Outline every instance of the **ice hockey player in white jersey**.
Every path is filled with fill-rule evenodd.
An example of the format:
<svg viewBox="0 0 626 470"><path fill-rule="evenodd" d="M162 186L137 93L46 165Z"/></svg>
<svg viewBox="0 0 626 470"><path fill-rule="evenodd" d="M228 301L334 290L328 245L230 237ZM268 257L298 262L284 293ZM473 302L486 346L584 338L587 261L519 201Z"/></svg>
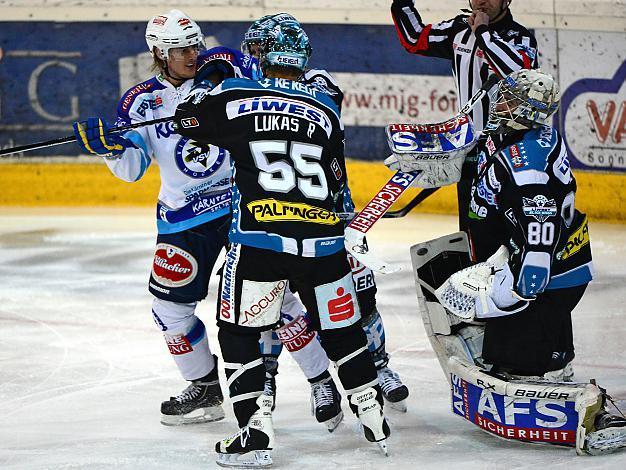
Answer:
<svg viewBox="0 0 626 470"><path fill-rule="evenodd" d="M386 351L385 344L385 332L382 319L376 305L376 284L373 272L349 254L347 255L351 266L359 304L363 315L362 324L368 339L368 347L375 360L379 381L385 398L390 406L401 411L406 411L405 401L409 393L408 388L402 383L398 374L389 367L389 355ZM297 19L288 13L280 13L266 16L252 23L245 35L241 50L258 58L259 49L270 31L278 25L285 25L294 24L299 26ZM330 73L322 69L307 69L299 80L318 89L330 97L341 111L343 99L343 92ZM267 356L266 363L273 365L268 372L268 378L277 368L276 359L280 353L280 344L276 338L276 334L269 331L263 333L262 337L265 343L274 345L273 351L266 351ZM354 207L349 189L346 185L343 195L343 211L352 212ZM327 388L332 388L335 396L339 397L333 384L327 381Z"/></svg>
<svg viewBox="0 0 626 470"><path fill-rule="evenodd" d="M217 357L211 353L204 324L195 314L197 303L206 297L211 271L218 255L227 242L226 233L230 217L230 159L227 151L211 145L202 145L175 133L171 122L142 127L122 134L107 135L108 126L102 117L73 124L77 140L84 153L103 156L111 172L124 181L133 182L142 178L153 161L159 165L161 184L156 211L158 233L149 289L154 296L152 314L157 326L161 329L170 352L184 379L191 383L182 393L163 402L161 408L161 423L169 425L185 424L218 420L225 417L221 406L223 399L218 379ZM237 76L251 76L254 72L251 59L236 51L220 48L205 51L202 32L197 24L181 11L172 10L149 19L145 37L158 75L133 87L123 95L118 105L117 124L123 125L172 116L177 106L191 90L198 65L215 58L221 61L230 61Z"/></svg>

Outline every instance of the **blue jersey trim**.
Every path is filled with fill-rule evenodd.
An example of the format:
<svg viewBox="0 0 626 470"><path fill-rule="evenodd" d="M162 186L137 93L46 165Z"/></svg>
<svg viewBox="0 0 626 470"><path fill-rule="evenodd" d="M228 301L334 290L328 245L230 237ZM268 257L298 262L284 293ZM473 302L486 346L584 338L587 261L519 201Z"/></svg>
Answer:
<svg viewBox="0 0 626 470"><path fill-rule="evenodd" d="M206 335L206 329L204 323L198 318L195 324L189 332L185 336L189 342L192 346L200 342Z"/></svg>
<svg viewBox="0 0 626 470"><path fill-rule="evenodd" d="M552 277L546 289L547 290L552 290L565 288L578 286L589 283L593 277L593 273L591 267L591 263L588 263L562 274Z"/></svg>
<svg viewBox="0 0 626 470"><path fill-rule="evenodd" d="M230 211L229 206L216 212L208 213L183 221L176 223L169 223L159 219L157 219L157 230L159 234L163 234L178 233L224 216L228 215Z"/></svg>

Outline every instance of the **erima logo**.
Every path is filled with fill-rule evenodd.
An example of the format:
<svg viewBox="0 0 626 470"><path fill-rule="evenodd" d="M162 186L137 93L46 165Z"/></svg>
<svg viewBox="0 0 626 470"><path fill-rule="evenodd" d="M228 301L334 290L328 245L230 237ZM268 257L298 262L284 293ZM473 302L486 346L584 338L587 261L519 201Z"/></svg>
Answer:
<svg viewBox="0 0 626 470"><path fill-rule="evenodd" d="M324 130L329 137L332 131L332 123L326 114L321 110L302 101L295 100L270 96L262 96L264 97L248 98L228 102L226 106L226 112L229 120L253 114L262 114L287 115L304 119L316 124Z"/></svg>
<svg viewBox="0 0 626 470"><path fill-rule="evenodd" d="M180 123L183 128L187 128L198 127L199 125L197 118L193 117L189 118L185 118L181 119Z"/></svg>

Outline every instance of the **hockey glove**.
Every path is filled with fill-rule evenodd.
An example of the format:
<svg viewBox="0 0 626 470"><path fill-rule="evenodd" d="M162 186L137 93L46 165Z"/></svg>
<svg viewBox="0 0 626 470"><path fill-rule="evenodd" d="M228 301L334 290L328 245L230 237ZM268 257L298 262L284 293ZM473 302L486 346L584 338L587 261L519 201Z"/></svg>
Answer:
<svg viewBox="0 0 626 470"><path fill-rule="evenodd" d="M88 118L87 121L81 121L73 123L74 132L77 142L84 153L106 157L118 156L124 152L126 148L136 148L136 146L129 140L116 133L108 134L109 128L104 119L100 118Z"/></svg>
<svg viewBox="0 0 626 470"><path fill-rule="evenodd" d="M483 319L505 316L520 312L527 307L532 298L525 299L514 291L513 286L514 279L508 263L508 250L503 246L486 261L469 267L455 273L440 287L436 290L435 294L442 305L453 314L464 320Z"/></svg>

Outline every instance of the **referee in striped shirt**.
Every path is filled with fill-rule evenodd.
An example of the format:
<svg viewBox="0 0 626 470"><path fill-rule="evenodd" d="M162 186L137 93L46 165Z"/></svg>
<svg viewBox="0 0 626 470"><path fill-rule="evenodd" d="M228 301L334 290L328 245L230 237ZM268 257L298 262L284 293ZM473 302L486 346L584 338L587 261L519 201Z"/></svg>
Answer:
<svg viewBox="0 0 626 470"><path fill-rule="evenodd" d="M474 95L491 74L495 73L501 78L519 69L538 68L536 39L526 28L514 21L509 8L511 0L470 0L471 14L461 14L452 19L433 24L424 24L421 17L414 4L414 0L393 0L391 10L397 33L403 47L410 53L426 56L450 59L457 88L459 109ZM460 228L465 231L471 181L474 171L469 155L463 170L462 180L458 183ZM487 122L490 98L488 93L474 108L470 113L477 131L481 131Z"/></svg>

